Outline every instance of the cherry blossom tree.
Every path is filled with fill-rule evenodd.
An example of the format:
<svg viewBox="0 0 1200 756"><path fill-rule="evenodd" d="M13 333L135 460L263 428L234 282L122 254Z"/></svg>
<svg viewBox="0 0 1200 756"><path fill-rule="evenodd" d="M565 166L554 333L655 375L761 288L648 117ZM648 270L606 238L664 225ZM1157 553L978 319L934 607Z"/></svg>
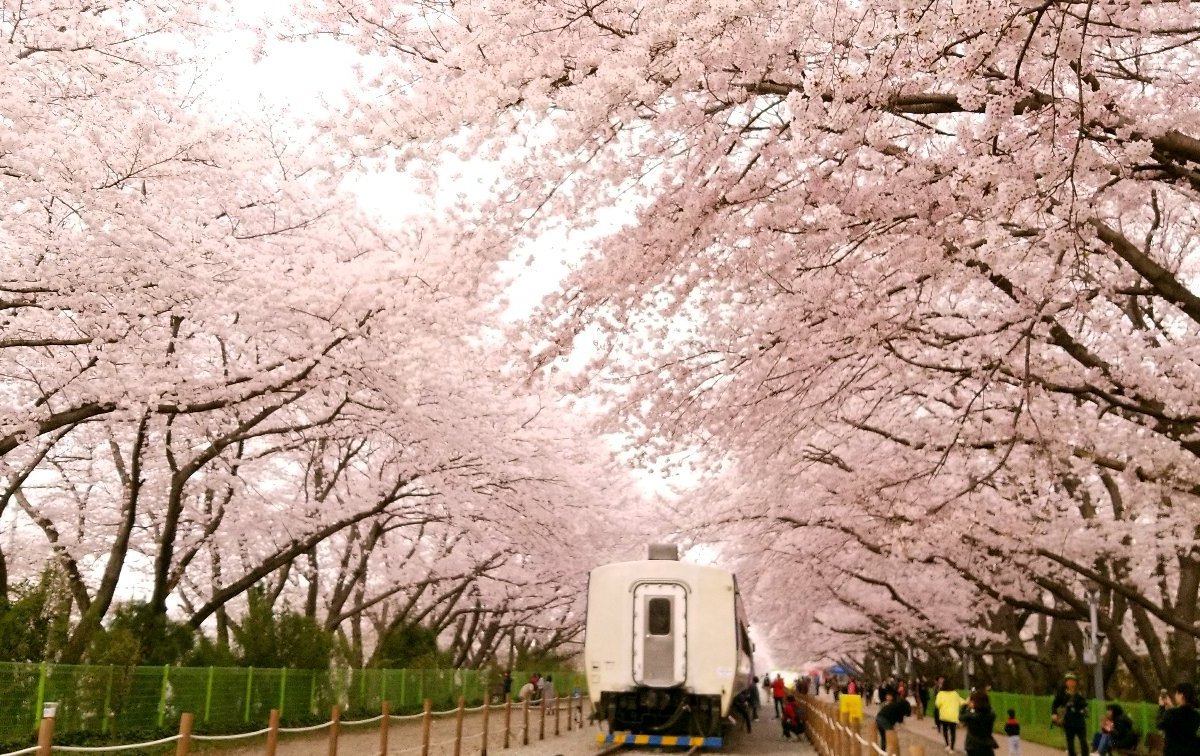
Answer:
<svg viewBox="0 0 1200 756"><path fill-rule="evenodd" d="M570 252L574 270L536 318L544 339L531 364L558 370L573 353L593 358L566 386L603 391L617 421L651 457L688 450L694 475L714 474L695 498L696 522L739 553L776 543L788 558L745 557L765 588L788 589L823 565L833 636L938 642L1020 656L1041 642L1031 624L1048 618L1065 628L1086 618L1086 594L1099 593L1108 664L1124 663L1145 693L1195 663L1197 582L1196 337L1200 303L1194 287L1198 136L1193 13L1177 3L739 3L513 2L505 0L407 5L311 1L309 33L332 32L356 46L380 73L363 85L352 144L389 155L415 173L452 155L501 164L487 201L464 201L442 229L484 263L511 260L560 224L616 217L585 250ZM786 644L799 654L805 633Z"/></svg>
<svg viewBox="0 0 1200 756"><path fill-rule="evenodd" d="M361 635L371 612L429 622L465 660L495 651L469 639L472 616L514 627L539 621L566 581L578 583L585 566L569 560L568 538L591 543L605 523L587 512L595 496L623 497L601 451L575 432L566 413L538 406L535 387L517 385L504 355L488 349L478 303L462 296L462 272L435 239L389 231L359 208L345 181L354 166L335 140L299 118L240 116L214 104L206 89L204 43L227 9L214 3L92 3L27 1L0 3L6 90L0 96L0 242L7 263L0 275L0 471L0 521L8 531L0 571L4 597L14 576L30 576L47 559L63 573L70 597L70 629L59 659L78 662L118 602L133 595L157 618L167 615L226 637L251 588L270 586L272 600L296 603L330 629Z"/></svg>

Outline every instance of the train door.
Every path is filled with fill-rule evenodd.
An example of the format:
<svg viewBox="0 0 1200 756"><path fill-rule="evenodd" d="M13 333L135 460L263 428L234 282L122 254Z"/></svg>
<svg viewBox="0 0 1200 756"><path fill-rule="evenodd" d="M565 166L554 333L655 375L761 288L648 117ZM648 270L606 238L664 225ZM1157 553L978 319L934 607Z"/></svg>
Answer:
<svg viewBox="0 0 1200 756"><path fill-rule="evenodd" d="M683 684L686 679L686 645L687 637L686 616L686 589L681 585L673 583L641 583L634 590L633 634L634 638L633 665L633 676L636 684L654 687L669 687Z"/></svg>

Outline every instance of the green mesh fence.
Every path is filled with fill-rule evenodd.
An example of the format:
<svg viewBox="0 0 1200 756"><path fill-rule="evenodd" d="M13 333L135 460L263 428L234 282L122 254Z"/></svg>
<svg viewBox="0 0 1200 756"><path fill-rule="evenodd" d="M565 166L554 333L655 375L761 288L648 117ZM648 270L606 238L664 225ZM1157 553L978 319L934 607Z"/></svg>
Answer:
<svg viewBox="0 0 1200 756"><path fill-rule="evenodd" d="M192 712L197 733L228 733L262 728L268 720L271 709L278 709L284 726L327 721L332 705L339 704L349 719L377 715L384 700L390 701L393 713L418 713L428 697L436 710L454 709L460 696L472 707L482 702L485 693L499 698L499 680L489 680L478 670L401 669L309 670L284 669L82 666L47 664L0 663L0 746L33 743L44 703L57 702L55 730L57 742L130 741L177 732L181 713ZM570 696L577 687L582 692L585 678L581 674L551 670L558 696ZM531 671L514 671L512 695L529 679Z"/></svg>
<svg viewBox="0 0 1200 756"><path fill-rule="evenodd" d="M1021 726L1022 739L1065 749L1065 738L1060 727L1051 726L1051 705L1054 697L992 692L989 695L993 710L997 713L996 731L1001 732L1008 708L1014 709ZM1140 738L1155 730L1158 709L1155 704L1140 702L1107 701L1106 704L1119 703L1132 720ZM1096 731L1106 707L1091 699L1088 708L1089 719L1088 732L1089 736Z"/></svg>

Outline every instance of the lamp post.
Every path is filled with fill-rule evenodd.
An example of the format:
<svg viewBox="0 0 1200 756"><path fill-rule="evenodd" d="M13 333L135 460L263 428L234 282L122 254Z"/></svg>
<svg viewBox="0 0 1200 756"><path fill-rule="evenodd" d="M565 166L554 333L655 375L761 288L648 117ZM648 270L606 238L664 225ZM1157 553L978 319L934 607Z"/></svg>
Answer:
<svg viewBox="0 0 1200 756"><path fill-rule="evenodd" d="M1098 619L1099 594L1097 590L1088 592L1088 600L1090 620L1090 644L1086 644L1084 658L1085 663L1092 663L1093 673L1094 695L1097 702L1103 706L1105 699L1103 672L1101 664L1101 653Z"/></svg>

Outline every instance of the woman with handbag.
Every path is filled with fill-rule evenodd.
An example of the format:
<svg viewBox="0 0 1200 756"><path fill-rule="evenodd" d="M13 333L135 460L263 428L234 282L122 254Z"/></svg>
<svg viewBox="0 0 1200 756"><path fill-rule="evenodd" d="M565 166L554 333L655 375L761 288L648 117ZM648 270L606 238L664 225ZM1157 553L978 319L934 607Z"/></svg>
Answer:
<svg viewBox="0 0 1200 756"><path fill-rule="evenodd" d="M964 742L964 749L967 756L992 756L998 745L992 734L995 721L995 715L991 708L989 698L985 689L977 688L972 693L967 703L967 707L960 715L960 720L967 730Z"/></svg>

